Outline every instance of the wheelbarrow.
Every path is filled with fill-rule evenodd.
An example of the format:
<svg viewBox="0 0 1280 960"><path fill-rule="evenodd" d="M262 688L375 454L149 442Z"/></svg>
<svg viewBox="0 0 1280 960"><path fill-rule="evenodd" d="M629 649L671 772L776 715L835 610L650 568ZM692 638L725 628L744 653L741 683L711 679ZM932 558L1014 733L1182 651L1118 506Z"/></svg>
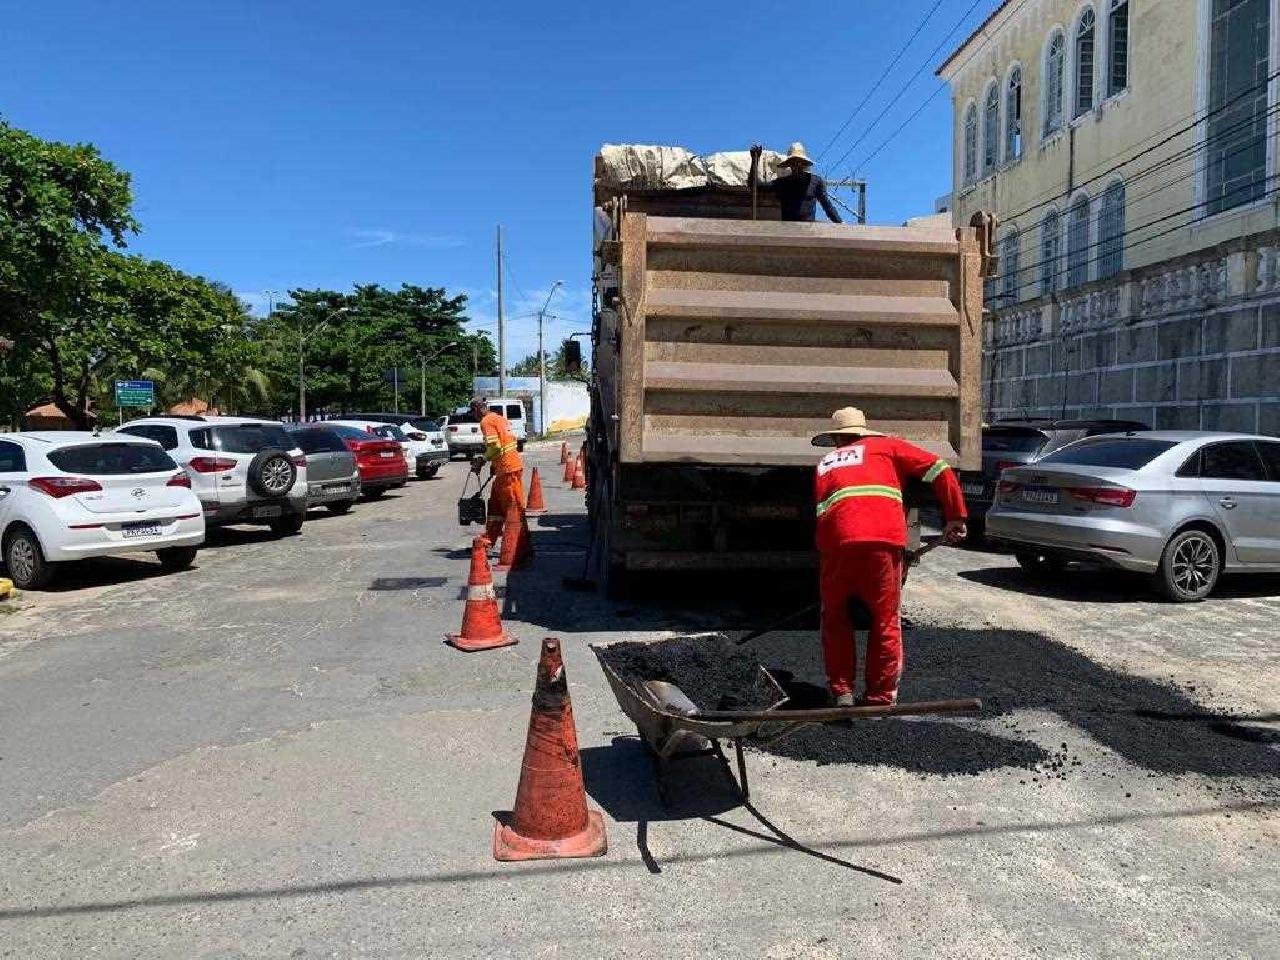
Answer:
<svg viewBox="0 0 1280 960"><path fill-rule="evenodd" d="M788 709L789 698L780 682L764 667L760 665L758 681L765 699L774 701L763 710L700 710L677 685L664 681L624 678L601 659L600 664L623 712L632 720L655 761L655 778L660 798L667 803L663 780L668 762L677 757L716 755L729 768L719 741L733 741L737 770L737 787L744 801L749 799L749 786L742 743L749 738L759 743L773 743L808 725L882 717L945 714L970 714L980 712L983 703L978 699L923 701L885 705Z"/></svg>

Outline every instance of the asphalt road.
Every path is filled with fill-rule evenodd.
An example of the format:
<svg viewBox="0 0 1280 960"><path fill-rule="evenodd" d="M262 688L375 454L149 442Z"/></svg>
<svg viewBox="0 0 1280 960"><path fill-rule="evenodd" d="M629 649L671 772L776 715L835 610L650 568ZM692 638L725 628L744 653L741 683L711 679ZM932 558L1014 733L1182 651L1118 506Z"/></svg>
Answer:
<svg viewBox="0 0 1280 960"><path fill-rule="evenodd" d="M551 448L530 452L543 467L552 513L536 525L537 563L504 585L504 617L519 646L464 656L439 642L459 625L469 539L454 518L463 465L339 518L317 514L300 536L281 541L249 530L223 535L188 573L164 576L150 560L112 559L76 569L56 592L29 595L0 618L0 957L627 957L1276 957L1280 759L1274 739L1280 671L1280 581L1230 582L1224 596L1190 608L1155 603L1135 580L1081 572L1037 585L997 554L936 550L909 580L906 697L984 695L989 711L970 720L884 721L830 734L821 765L783 743L748 753L753 803L743 806L714 762L686 761L672 769L669 809L657 803L648 760L609 692L588 644L752 630L803 602L803 591L770 582L708 584L687 578L652 586L624 605L562 587L583 565L582 499L562 488ZM489 857L492 814L513 802L540 637L563 637L590 801L605 811L611 850L600 860L501 866ZM816 637L805 623L753 643L761 660L820 683Z"/></svg>

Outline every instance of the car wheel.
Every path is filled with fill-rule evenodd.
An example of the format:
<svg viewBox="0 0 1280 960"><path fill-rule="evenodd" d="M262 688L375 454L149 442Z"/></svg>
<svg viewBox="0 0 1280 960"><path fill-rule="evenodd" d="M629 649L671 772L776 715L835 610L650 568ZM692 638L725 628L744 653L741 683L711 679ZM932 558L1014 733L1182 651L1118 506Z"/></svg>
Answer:
<svg viewBox="0 0 1280 960"><path fill-rule="evenodd" d="M157 556L163 569L167 571L178 571L190 568L196 558L198 551L197 547L189 546L187 547L174 547L157 550Z"/></svg>
<svg viewBox="0 0 1280 960"><path fill-rule="evenodd" d="M1222 559L1218 544L1208 532L1197 528L1181 532L1173 537L1165 547L1158 570L1154 577L1157 589L1162 596L1173 602L1196 602L1202 600L1212 592L1221 573Z"/></svg>
<svg viewBox="0 0 1280 960"><path fill-rule="evenodd" d="M421 480L426 480L434 478L437 474L439 470L439 465L435 464L427 467L419 468L416 473L417 478Z"/></svg>
<svg viewBox="0 0 1280 960"><path fill-rule="evenodd" d="M9 577L18 589L39 589L47 585L53 577L53 566L46 560L38 539L32 531L24 527L19 527L10 534L4 543L4 558Z"/></svg>
<svg viewBox="0 0 1280 960"><path fill-rule="evenodd" d="M1061 558L1035 551L1024 550L1015 552L1015 558L1020 566L1029 573L1038 576L1050 576L1061 572L1065 568L1065 563Z"/></svg>
<svg viewBox="0 0 1280 960"><path fill-rule="evenodd" d="M275 519L270 522L270 529L278 536L289 536L298 534L302 529L305 519L305 514L292 514Z"/></svg>
<svg viewBox="0 0 1280 960"><path fill-rule="evenodd" d="M325 507L332 515L340 515L345 514L351 510L355 503L354 499L345 501L335 502L324 505Z"/></svg>
<svg viewBox="0 0 1280 960"><path fill-rule="evenodd" d="M370 500L375 500L381 498L385 492L385 488L381 487L377 487L373 488L368 488L363 491L365 497Z"/></svg>
<svg viewBox="0 0 1280 960"><path fill-rule="evenodd" d="M286 496L295 483L297 476L297 469L288 453L283 450L272 448L259 452L250 463L247 475L248 484L253 491L269 499L276 499Z"/></svg>

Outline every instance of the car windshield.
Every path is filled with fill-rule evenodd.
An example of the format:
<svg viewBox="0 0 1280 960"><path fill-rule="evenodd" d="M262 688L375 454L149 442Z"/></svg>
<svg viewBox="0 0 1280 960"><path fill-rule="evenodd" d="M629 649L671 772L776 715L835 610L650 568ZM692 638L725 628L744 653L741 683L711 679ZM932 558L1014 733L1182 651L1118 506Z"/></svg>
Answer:
<svg viewBox="0 0 1280 960"><path fill-rule="evenodd" d="M264 423L217 426L212 429L216 448L222 452L247 454L256 453L269 448L288 450L296 445L282 425Z"/></svg>
<svg viewBox="0 0 1280 960"><path fill-rule="evenodd" d="M1134 437L1100 437L1085 439L1059 450L1040 460L1041 464L1068 464L1129 469L1140 469L1177 444L1173 441Z"/></svg>
<svg viewBox="0 0 1280 960"><path fill-rule="evenodd" d="M47 457L53 465L63 472L101 476L125 475L163 472L175 470L177 466L170 456L157 446L135 443L104 443L73 446L50 452Z"/></svg>
<svg viewBox="0 0 1280 960"><path fill-rule="evenodd" d="M1046 436L1039 431L1023 429L990 429L983 432L982 447L984 452L993 453L1034 453L1045 443Z"/></svg>

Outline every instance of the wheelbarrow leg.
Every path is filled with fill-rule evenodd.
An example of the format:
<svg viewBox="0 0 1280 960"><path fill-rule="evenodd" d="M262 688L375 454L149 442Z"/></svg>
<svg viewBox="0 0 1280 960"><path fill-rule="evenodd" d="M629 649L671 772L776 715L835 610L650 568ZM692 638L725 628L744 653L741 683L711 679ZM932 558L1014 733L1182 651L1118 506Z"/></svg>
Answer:
<svg viewBox="0 0 1280 960"><path fill-rule="evenodd" d="M749 801L750 797L749 788L749 783L742 743L741 738L734 738L734 744L738 774L739 789L744 802Z"/></svg>

